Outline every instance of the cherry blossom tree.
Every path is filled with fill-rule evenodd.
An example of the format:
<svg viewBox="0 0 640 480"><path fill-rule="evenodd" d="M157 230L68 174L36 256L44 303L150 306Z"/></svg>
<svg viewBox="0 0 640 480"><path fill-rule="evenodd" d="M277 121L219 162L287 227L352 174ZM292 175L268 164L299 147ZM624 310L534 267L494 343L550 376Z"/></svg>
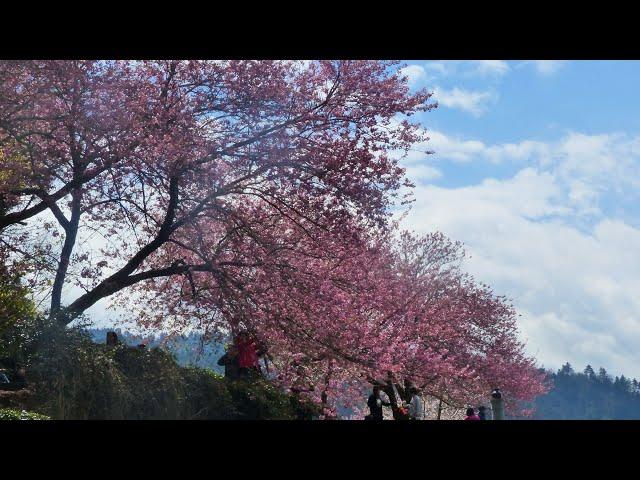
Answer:
<svg viewBox="0 0 640 480"><path fill-rule="evenodd" d="M204 224L214 232L243 231L239 218L242 205L257 198L257 214L261 205L275 205L281 215L295 220L305 218L329 231L339 229L343 219L351 216L384 224L387 208L405 179L390 151L405 150L421 137L417 128L406 120L399 123L393 119L432 108L427 91L412 94L394 62L369 61L309 62L270 61L34 62L3 62L0 66L0 135L5 175L0 194L4 207L0 221L3 241L20 254L39 232L64 241L43 248L50 259L52 279L50 312L63 323L68 323L98 301L148 279L201 271L220 274L214 248L195 265L173 255L205 241L225 243L225 239L201 235ZM86 292L62 306L63 289L72 284ZM102 236L102 247L97 250L87 238ZM47 221L39 217L42 212L51 212Z"/></svg>
<svg viewBox="0 0 640 480"><path fill-rule="evenodd" d="M459 265L463 257L462 247L439 234L420 237L400 232L390 219L389 206L405 201L401 187L410 185L395 155L426 139L421 129L409 122L410 115L433 108L427 91L411 93L397 63L378 61L111 61L0 61L0 241L4 250L49 280L50 315L64 325L105 297L133 312L141 326L178 330L195 325L212 334L248 330L267 347L282 386L298 382L301 370L315 388L306 394L329 409L356 403L371 380L392 372L399 378L408 378L435 397L454 406L477 400L497 385L514 402L529 399L544 390L539 375L517 339L515 312L506 300L462 272ZM63 302L75 285L84 291Z"/></svg>
<svg viewBox="0 0 640 480"><path fill-rule="evenodd" d="M154 305L152 316L144 310L140 314L147 325L155 329L172 317L171 324L180 328L197 321L199 326L214 332L230 327L233 332L248 330L274 354L270 357L278 373L278 380L285 387L301 382L316 386L305 394L311 400L331 407L356 405L371 382L385 377L387 371L393 372L398 380L409 379L427 394L456 409L481 402L495 386L500 386L512 410L519 411L520 404L544 392L543 378L517 338L515 311L505 298L494 295L488 286L478 283L461 269L464 252L461 245L450 241L440 233L422 237L350 223L341 233L323 231L310 223L295 224L273 212L267 215L279 223L279 228L258 229L264 225L246 222L245 227L253 230L251 235L235 236L220 258L226 268L217 277L195 271L190 278L169 277L138 293L149 298L142 305ZM305 378L299 379L302 365ZM205 254L192 251L194 257Z"/></svg>

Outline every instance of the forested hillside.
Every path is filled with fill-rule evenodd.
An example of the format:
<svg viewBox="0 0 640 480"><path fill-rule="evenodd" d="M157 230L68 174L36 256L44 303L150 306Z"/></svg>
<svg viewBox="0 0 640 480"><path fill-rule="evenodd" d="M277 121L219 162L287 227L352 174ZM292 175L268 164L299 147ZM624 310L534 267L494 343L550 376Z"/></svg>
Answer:
<svg viewBox="0 0 640 480"><path fill-rule="evenodd" d="M608 374L605 368L600 368L597 372L588 364L583 372L576 372L568 362L558 372L547 372L554 386L548 394L538 397L535 403L534 419L640 419L640 388L637 380L628 378L623 375L614 377Z"/></svg>

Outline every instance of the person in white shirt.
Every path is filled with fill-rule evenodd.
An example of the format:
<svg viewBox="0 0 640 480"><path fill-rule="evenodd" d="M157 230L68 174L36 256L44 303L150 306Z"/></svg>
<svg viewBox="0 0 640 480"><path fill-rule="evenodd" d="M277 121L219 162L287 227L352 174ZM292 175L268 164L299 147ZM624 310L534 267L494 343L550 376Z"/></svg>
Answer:
<svg viewBox="0 0 640 480"><path fill-rule="evenodd" d="M394 420L393 413L391 405L391 401L387 394L384 391L380 390L380 399L382 400L383 420Z"/></svg>
<svg viewBox="0 0 640 480"><path fill-rule="evenodd" d="M425 420L425 408L424 401L418 389L412 386L411 391L411 400L409 406L409 415L411 420Z"/></svg>

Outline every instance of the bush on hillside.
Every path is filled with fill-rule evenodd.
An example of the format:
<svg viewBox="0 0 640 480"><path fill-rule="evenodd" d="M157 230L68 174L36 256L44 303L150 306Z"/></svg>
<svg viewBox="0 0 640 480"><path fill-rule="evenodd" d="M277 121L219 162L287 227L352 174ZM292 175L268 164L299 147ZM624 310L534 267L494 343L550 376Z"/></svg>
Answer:
<svg viewBox="0 0 640 480"><path fill-rule="evenodd" d="M8 406L40 411L56 419L295 419L299 406L290 397L264 379L230 381L208 369L179 366L172 354L160 348L140 348L121 345L111 347L93 342L87 332L81 328L63 328L42 319L36 319L25 324L15 325L21 331L14 331L0 338L0 354L16 357L27 367L27 379L33 393L25 396L20 405L1 403Z"/></svg>
<svg viewBox="0 0 640 480"><path fill-rule="evenodd" d="M11 420L50 420L50 417L33 412L29 412L24 410L6 409L0 408L0 421Z"/></svg>

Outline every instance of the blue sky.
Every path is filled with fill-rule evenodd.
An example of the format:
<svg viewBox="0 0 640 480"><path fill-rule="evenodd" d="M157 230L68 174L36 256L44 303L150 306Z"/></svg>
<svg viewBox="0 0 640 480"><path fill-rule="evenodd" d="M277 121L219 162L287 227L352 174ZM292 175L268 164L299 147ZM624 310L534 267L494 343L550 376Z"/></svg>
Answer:
<svg viewBox="0 0 640 480"><path fill-rule="evenodd" d="M432 140L419 146L401 161L416 184L415 201L405 226L420 231L441 230L455 240L463 241L471 257L465 267L479 279L490 283L498 293L511 297L520 314L520 331L529 351L545 366L555 368L567 360L580 370L588 363L595 367L604 366L612 373L640 377L640 247L640 115L640 96L635 92L640 82L640 62L624 61L407 61L406 73L413 88L431 89L440 107L418 117ZM425 156L423 150L434 150L436 154Z"/></svg>

